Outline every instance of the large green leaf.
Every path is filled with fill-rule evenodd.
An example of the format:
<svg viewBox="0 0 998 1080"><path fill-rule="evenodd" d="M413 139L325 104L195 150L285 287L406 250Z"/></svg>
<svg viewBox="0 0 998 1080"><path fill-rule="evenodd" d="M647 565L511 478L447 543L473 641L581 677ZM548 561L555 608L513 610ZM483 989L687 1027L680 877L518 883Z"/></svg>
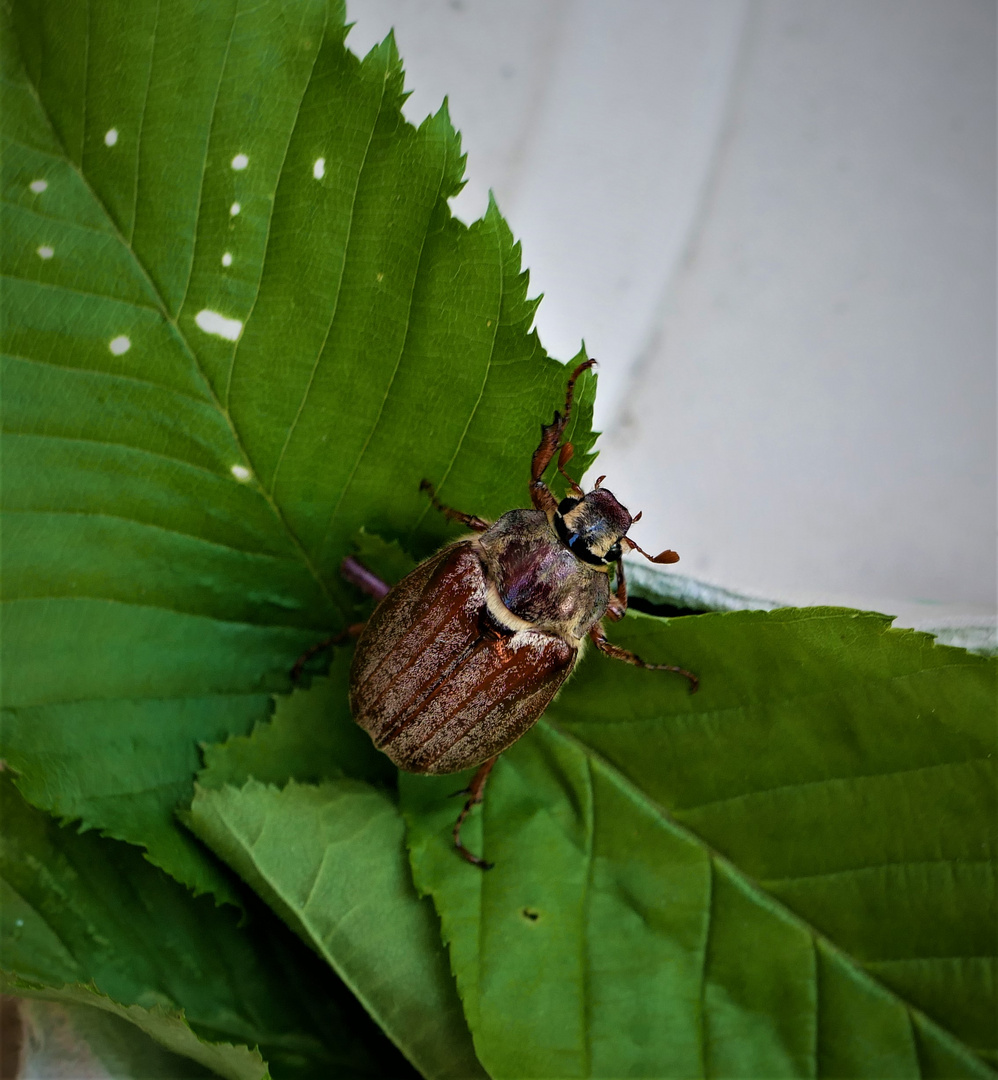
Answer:
<svg viewBox="0 0 998 1080"><path fill-rule="evenodd" d="M343 625L353 602L337 570L361 524L425 554L448 528L417 489L425 475L452 504L494 514L524 501L530 448L564 392L564 368L546 358L530 328L534 307L511 235L495 207L470 228L451 218L446 200L460 188L463 158L445 109L415 129L401 118L402 70L391 38L360 61L345 48L342 5L334 0L141 0L81 5L68 0L14 0L2 32L4 507L4 753L33 804L147 848L149 858L195 888L230 897L223 874L171 815L191 794L199 744L247 733L269 713L271 691L287 689L292 660L318 637ZM584 467L594 382L587 376L579 386L576 438Z"/></svg>
<svg viewBox="0 0 998 1080"><path fill-rule="evenodd" d="M344 1076L406 1075L405 1065L335 979L268 913L256 912L242 927L232 907L216 907L208 897L196 899L125 844L58 826L49 816L26 805L6 774L0 776L0 812L4 826L0 851L0 912L3 947L0 961L8 990L106 1009L139 1026L160 1043L228 1076L260 1077L267 1059L275 1077L310 1077L318 1068Z"/></svg>
<svg viewBox="0 0 998 1080"><path fill-rule="evenodd" d="M416 885L435 899L479 1057L495 1077L641 1076L983 1076L995 1058L995 681L995 662L934 643L926 634L891 630L885 617L831 609L704 615L665 622L631 614L614 636L643 655L682 663L699 671L702 689L691 697L680 679L591 657L534 731L499 760L483 808L466 825L465 842L498 865L485 874L458 859L450 846L455 778L402 777Z"/></svg>

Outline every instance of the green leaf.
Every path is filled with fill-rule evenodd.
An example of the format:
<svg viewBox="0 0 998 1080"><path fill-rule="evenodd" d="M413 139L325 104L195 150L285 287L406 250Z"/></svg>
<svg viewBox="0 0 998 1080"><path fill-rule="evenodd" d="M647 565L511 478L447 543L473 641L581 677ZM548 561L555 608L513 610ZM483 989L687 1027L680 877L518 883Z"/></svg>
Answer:
<svg viewBox="0 0 998 1080"><path fill-rule="evenodd" d="M681 679L591 657L532 732L498 761L483 807L467 823L463 840L497 865L486 874L458 859L450 845L455 778L401 777L416 885L434 897L478 1054L492 1076L984 1076L995 1059L996 908L994 891L995 663L895 629L882 616L831 609L785 610L659 620L630 615L613 636L648 659L680 663L699 672L702 689L691 697Z"/></svg>
<svg viewBox="0 0 998 1080"><path fill-rule="evenodd" d="M330 781L314 787L291 782L281 791L250 779L243 788L198 789L190 811L191 827L245 880L340 974L371 1014L425 1076L460 1079L484 1075L476 1059L439 936L439 925L428 901L419 899L412 885L404 850L404 823L393 801L368 785L352 780Z"/></svg>
<svg viewBox="0 0 998 1080"><path fill-rule="evenodd" d="M224 1075L263 1075L263 1058L252 1047L258 1046L277 1077L309 1077L319 1068L347 1076L405 1075L397 1069L403 1064L390 1046L381 1046L377 1031L344 990L267 912L254 912L242 927L232 907L216 907L209 898L195 898L125 844L58 826L49 816L26 805L6 774L0 776L0 809L4 826L0 851L0 908L3 968L10 991L90 1004L116 1012L174 1051L193 1057ZM218 1064L223 1059L232 1065L228 1072Z"/></svg>
<svg viewBox="0 0 998 1080"><path fill-rule="evenodd" d="M64 0L16 0L3 10L2 56L4 486L4 752L31 803L146 848L149 859L191 886L232 900L224 873L173 819L173 807L190 800L199 744L247 734L269 713L271 693L289 690L288 672L299 653L352 616L353 594L339 579L338 566L361 525L424 555L449 532L417 487L427 476L447 502L493 515L522 502L538 427L563 399L565 370L545 356L530 326L534 311L517 246L495 206L470 228L452 219L446 202L462 185L463 157L445 108L415 129L402 119L403 75L391 37L361 61L346 49L341 2L110 0L86 7ZM586 467L594 380L587 375L578 386L573 471Z"/></svg>

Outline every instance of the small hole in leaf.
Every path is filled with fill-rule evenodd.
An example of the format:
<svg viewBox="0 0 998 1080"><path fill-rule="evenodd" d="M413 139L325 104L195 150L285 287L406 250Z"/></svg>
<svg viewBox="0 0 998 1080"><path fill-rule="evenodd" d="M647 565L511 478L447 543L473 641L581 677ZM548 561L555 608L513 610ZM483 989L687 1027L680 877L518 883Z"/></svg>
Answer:
<svg viewBox="0 0 998 1080"><path fill-rule="evenodd" d="M131 345L130 339L125 335L120 335L112 339L109 344L109 348L112 354L117 355L122 355L130 349Z"/></svg>
<svg viewBox="0 0 998 1080"><path fill-rule="evenodd" d="M29 185L29 189L36 194L40 194L46 190L48 186L47 180L42 179L33 180Z"/></svg>
<svg viewBox="0 0 998 1080"><path fill-rule="evenodd" d="M231 473L239 482L246 482L251 478L251 474L250 470L243 466L238 464L231 467Z"/></svg>
<svg viewBox="0 0 998 1080"><path fill-rule="evenodd" d="M46 245L42 245L37 248L37 255L43 260L47 260L53 257L54 253L54 249L50 246Z"/></svg>
<svg viewBox="0 0 998 1080"><path fill-rule="evenodd" d="M104 142L108 147L112 147L117 143L119 134L116 128L111 128L106 133L104 137Z"/></svg>
<svg viewBox="0 0 998 1080"><path fill-rule="evenodd" d="M249 165L249 159L247 155L243 153L239 153L232 158L231 165L232 169L236 171L242 171Z"/></svg>
<svg viewBox="0 0 998 1080"><path fill-rule="evenodd" d="M226 252L222 255L221 262L223 267L227 267L231 266L232 262L232 256L230 252Z"/></svg>
<svg viewBox="0 0 998 1080"><path fill-rule="evenodd" d="M535 922L540 918L540 913L533 909L525 907L521 913L524 918L531 922Z"/></svg>
<svg viewBox="0 0 998 1080"><path fill-rule="evenodd" d="M215 335L234 342L239 338L243 327L242 321L228 318L215 311L204 309L195 315L195 321L198 327L207 334Z"/></svg>
<svg viewBox="0 0 998 1080"><path fill-rule="evenodd" d="M324 177L325 171L325 159L321 157L315 161L313 168L313 176L315 179L320 180Z"/></svg>
<svg viewBox="0 0 998 1080"><path fill-rule="evenodd" d="M241 210L241 206L239 202L234 202L230 208L230 216L237 216Z"/></svg>

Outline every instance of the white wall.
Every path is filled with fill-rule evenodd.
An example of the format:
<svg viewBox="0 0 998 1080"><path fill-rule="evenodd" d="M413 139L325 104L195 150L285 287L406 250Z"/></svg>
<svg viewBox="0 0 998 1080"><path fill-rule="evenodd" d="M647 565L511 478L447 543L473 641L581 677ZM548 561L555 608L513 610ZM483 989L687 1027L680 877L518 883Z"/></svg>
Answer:
<svg viewBox="0 0 998 1080"><path fill-rule="evenodd" d="M354 0L349 45L362 54L394 25L413 95L405 110L417 122L447 94L468 155L469 184L453 206L467 222L482 214L490 186L522 245L534 292L545 292L537 324L547 351L565 360L584 339L600 363L601 474L626 504L645 513L635 537L648 548L675 547L684 572L739 590L795 602L842 602L900 613L910 625L995 610L996 437L995 302L996 6L991 0Z"/></svg>

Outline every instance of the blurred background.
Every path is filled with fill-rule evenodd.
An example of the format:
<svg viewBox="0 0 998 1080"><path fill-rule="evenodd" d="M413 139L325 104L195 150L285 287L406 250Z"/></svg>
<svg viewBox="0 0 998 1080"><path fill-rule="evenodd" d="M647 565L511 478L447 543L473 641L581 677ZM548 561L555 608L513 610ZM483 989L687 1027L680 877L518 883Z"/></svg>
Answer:
<svg viewBox="0 0 998 1080"><path fill-rule="evenodd" d="M533 295L544 292L536 325L548 353L565 361L584 343L600 363L598 472L632 512L645 512L633 535L646 549L678 549L683 573L754 596L795 603L842 603L897 614L900 626L993 626L996 596L996 5L992 0L446 0L348 0L351 49L362 55L393 27L407 72L407 117L416 124L446 96L468 158L466 188L451 206L466 223L482 215L490 187L522 247Z"/></svg>

